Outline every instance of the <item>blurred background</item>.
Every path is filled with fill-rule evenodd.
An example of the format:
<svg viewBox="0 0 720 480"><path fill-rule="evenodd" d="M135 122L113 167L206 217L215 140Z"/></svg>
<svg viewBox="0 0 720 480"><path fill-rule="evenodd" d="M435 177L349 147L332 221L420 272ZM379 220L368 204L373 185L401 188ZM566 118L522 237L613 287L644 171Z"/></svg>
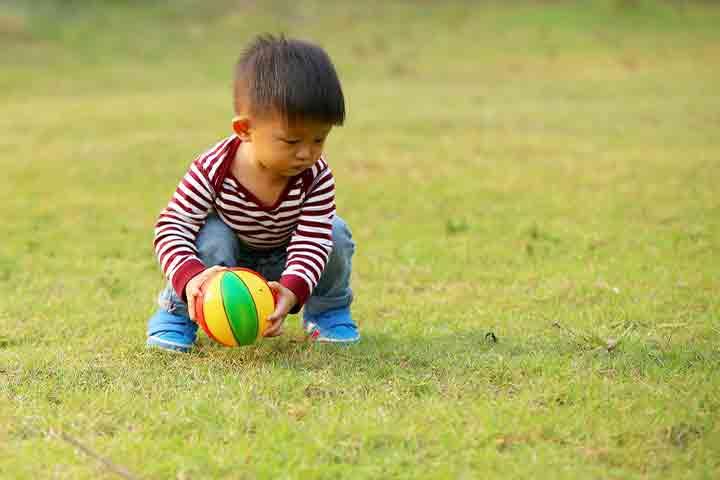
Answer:
<svg viewBox="0 0 720 480"><path fill-rule="evenodd" d="M720 9L716 2L656 0L383 2L256 1L5 1L0 4L0 161L3 172L0 209L9 226L0 263L5 280L31 277L39 270L62 272L68 278L92 270L103 288L93 294L117 303L118 314L139 323L152 308L154 292L162 282L151 249L153 223L193 157L230 132L232 68L242 48L256 33L269 32L309 39L324 46L337 65L347 97L348 122L330 137L326 151L337 176L339 212L351 222L360 247L356 269L357 291L382 301L363 304L369 318L398 315L386 305L411 296L418 311L439 299L474 298L463 314L479 320L493 311L526 313L544 294L561 297L581 285L626 285L626 289L651 287L652 279L694 274L695 284L716 287L717 268L708 261L718 235L718 155L720 151ZM137 311L127 311L128 296L138 294ZM436 282L440 298L424 287ZM68 292L54 301L74 303Z"/></svg>
<svg viewBox="0 0 720 480"><path fill-rule="evenodd" d="M336 478L350 469L360 477L539 478L553 469L569 478L718 478L720 297L720 3L700 0L334 1L100 1L0 0L0 323L0 413L0 477L23 478L54 475L58 478L99 478L97 463L51 433L63 430L133 470L162 478L235 477L251 464L267 477ZM347 125L333 130L325 151L336 176L338 212L350 223L358 247L354 262L355 315L365 338L354 350L315 349L302 342L297 318L288 319L289 336L248 349L222 349L203 336L193 355L169 359L144 350L145 326L163 282L152 248L154 222L194 157L230 133L232 67L246 42L262 32L283 33L322 44L336 64L347 97Z"/></svg>

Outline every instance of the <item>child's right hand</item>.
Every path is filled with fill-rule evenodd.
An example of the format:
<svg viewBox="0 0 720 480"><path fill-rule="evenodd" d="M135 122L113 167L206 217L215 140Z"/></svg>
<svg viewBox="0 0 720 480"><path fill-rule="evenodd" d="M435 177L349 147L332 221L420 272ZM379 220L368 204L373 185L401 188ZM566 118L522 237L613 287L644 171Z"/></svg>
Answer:
<svg viewBox="0 0 720 480"><path fill-rule="evenodd" d="M214 266L206 269L189 280L185 288L189 316L192 321L196 321L195 314L195 302L200 293L200 288L202 284L216 273L227 269L227 267L221 266Z"/></svg>

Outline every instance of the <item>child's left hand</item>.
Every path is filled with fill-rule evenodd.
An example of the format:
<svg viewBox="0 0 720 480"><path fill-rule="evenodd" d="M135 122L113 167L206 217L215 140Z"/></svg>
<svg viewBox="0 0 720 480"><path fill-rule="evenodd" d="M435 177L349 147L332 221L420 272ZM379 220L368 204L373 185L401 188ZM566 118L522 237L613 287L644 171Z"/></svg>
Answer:
<svg viewBox="0 0 720 480"><path fill-rule="evenodd" d="M263 333L263 337L272 337L281 335L283 332L283 324L288 312L297 304L297 297L293 292L278 282L270 281L268 285L277 298L275 311L267 318L270 325Z"/></svg>

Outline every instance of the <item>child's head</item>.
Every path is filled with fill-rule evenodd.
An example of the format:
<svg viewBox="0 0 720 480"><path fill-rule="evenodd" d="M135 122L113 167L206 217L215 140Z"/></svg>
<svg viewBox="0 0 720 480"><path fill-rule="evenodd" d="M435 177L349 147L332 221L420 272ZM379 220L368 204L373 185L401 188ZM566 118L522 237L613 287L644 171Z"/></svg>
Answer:
<svg viewBox="0 0 720 480"><path fill-rule="evenodd" d="M266 117L278 115L290 123L305 120L311 120L338 126L343 124L345 116L345 109L343 92L333 64L328 56L322 48L307 42L268 35L263 35L256 38L246 49L236 64L234 88L234 103L236 115L247 115L253 117Z"/></svg>
<svg viewBox="0 0 720 480"><path fill-rule="evenodd" d="M235 131L244 141L252 142L259 161L272 163L276 158L285 157L283 165L298 164L287 170L291 174L304 164L306 168L319 158L325 138L333 126L342 125L345 118L345 108L343 92L333 64L322 48L307 42L268 35L263 35L256 38L243 53L236 66L234 84Z"/></svg>

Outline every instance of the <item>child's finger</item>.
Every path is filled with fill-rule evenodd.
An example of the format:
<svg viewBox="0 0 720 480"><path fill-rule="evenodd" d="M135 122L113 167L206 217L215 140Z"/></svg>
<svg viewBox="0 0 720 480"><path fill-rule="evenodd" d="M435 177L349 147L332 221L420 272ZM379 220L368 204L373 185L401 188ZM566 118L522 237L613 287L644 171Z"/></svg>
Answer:
<svg viewBox="0 0 720 480"><path fill-rule="evenodd" d="M187 300L188 312L189 316L192 321L195 321L195 298L196 292L192 291L188 291L187 293L186 291L187 296Z"/></svg>
<svg viewBox="0 0 720 480"><path fill-rule="evenodd" d="M281 335L283 332L282 326L282 322L277 322L267 329L266 330L263 334L264 337L273 337Z"/></svg>
<svg viewBox="0 0 720 480"><path fill-rule="evenodd" d="M263 336L266 337L270 337L274 336L274 333L276 329L276 325L273 322L268 328L267 327L263 333Z"/></svg>
<svg viewBox="0 0 720 480"><path fill-rule="evenodd" d="M281 326L278 328L266 335L266 337L276 337L281 335L284 333L283 330L282 326Z"/></svg>
<svg viewBox="0 0 720 480"><path fill-rule="evenodd" d="M278 309L266 319L270 324L263 334L265 336L274 336L279 335L278 331L282 328L283 322L284 324L285 315L279 314Z"/></svg>
<svg viewBox="0 0 720 480"><path fill-rule="evenodd" d="M268 317L268 321L274 324L279 321L283 321L289 310L285 305L279 304L274 312Z"/></svg>

